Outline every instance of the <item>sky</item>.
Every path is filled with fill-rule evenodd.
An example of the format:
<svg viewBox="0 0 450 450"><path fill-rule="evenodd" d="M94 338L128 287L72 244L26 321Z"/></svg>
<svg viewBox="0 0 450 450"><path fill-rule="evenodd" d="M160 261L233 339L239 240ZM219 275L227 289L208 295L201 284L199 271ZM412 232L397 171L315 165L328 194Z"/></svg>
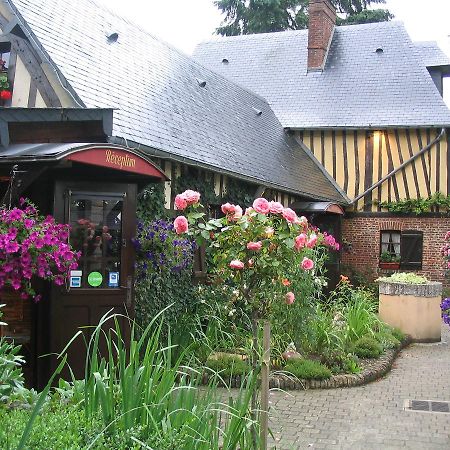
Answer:
<svg viewBox="0 0 450 450"><path fill-rule="evenodd" d="M96 0L121 16L129 19L162 40L190 55L198 43L211 39L217 26L222 22L222 16L211 0ZM433 40L438 42L441 48L450 56L450 0L386 0L385 8L389 9L395 16L395 20L401 20L405 25L411 37L415 41ZM450 108L450 78L444 81L444 99Z"/></svg>
<svg viewBox="0 0 450 450"><path fill-rule="evenodd" d="M210 39L222 19L221 15L211 0L96 0L122 16L130 19L159 38L171 44L186 53L191 54L196 45L200 42ZM396 16L396 20L402 20L413 40L437 40L443 49L450 55L450 0L386 0L386 7Z"/></svg>

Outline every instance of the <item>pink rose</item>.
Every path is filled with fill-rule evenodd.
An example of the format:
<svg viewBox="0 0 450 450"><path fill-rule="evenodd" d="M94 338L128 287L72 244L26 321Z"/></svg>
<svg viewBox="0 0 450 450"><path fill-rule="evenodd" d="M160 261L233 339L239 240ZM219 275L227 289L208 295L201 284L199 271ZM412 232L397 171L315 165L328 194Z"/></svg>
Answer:
<svg viewBox="0 0 450 450"><path fill-rule="evenodd" d="M255 212L254 208L250 207L247 207L245 211L245 214L243 215L249 216L253 214Z"/></svg>
<svg viewBox="0 0 450 450"><path fill-rule="evenodd" d="M309 238L306 244L307 247L310 248L314 248L317 242L317 235L314 233L312 233Z"/></svg>
<svg viewBox="0 0 450 450"><path fill-rule="evenodd" d="M256 242L249 242L247 245L247 249L253 251L260 251L262 247L262 242L260 241Z"/></svg>
<svg viewBox="0 0 450 450"><path fill-rule="evenodd" d="M306 217L304 216L300 216L302 217L298 217L295 223L301 226L306 227L308 225L308 221Z"/></svg>
<svg viewBox="0 0 450 450"><path fill-rule="evenodd" d="M244 267L244 263L242 261L238 260L234 260L230 262L229 267L233 269L242 270Z"/></svg>
<svg viewBox="0 0 450 450"><path fill-rule="evenodd" d="M266 199L262 198L256 198L253 203L253 207L255 211L262 214L266 214L269 213L270 208L269 207L269 203Z"/></svg>
<svg viewBox="0 0 450 450"><path fill-rule="evenodd" d="M185 216L179 216L175 218L174 223L174 228L177 234L182 234L188 231L188 222Z"/></svg>
<svg viewBox="0 0 450 450"><path fill-rule="evenodd" d="M305 246L307 239L307 237L305 233L302 233L295 238L295 243L294 245L296 250L299 250Z"/></svg>
<svg viewBox="0 0 450 450"><path fill-rule="evenodd" d="M200 198L200 193L196 191L191 190L187 190L180 195L184 198L188 205L191 205L199 202Z"/></svg>
<svg viewBox="0 0 450 450"><path fill-rule="evenodd" d="M222 212L225 214L233 213L234 215L235 209L235 205L233 205L227 202L228 203L223 204L221 207Z"/></svg>
<svg viewBox="0 0 450 450"><path fill-rule="evenodd" d="M270 202L269 203L269 209L270 213L277 214L281 214L284 208L282 204L278 202L272 201Z"/></svg>
<svg viewBox="0 0 450 450"><path fill-rule="evenodd" d="M293 292L288 292L285 296L285 302L287 305L291 305L293 304L295 300L295 296Z"/></svg>
<svg viewBox="0 0 450 450"><path fill-rule="evenodd" d="M288 208L284 208L282 212L282 216L285 218L287 222L293 223L297 221L297 214L292 209Z"/></svg>
<svg viewBox="0 0 450 450"><path fill-rule="evenodd" d="M175 198L174 204L175 202L175 208L178 210L184 210L188 205L188 204L186 200L183 196L182 194L178 194Z"/></svg>
<svg viewBox="0 0 450 450"><path fill-rule="evenodd" d="M230 220L235 221L239 220L242 216L243 215L243 211L241 207L238 205L236 205L234 209L234 213L231 215L230 216ZM234 206L233 204L232 206Z"/></svg>
<svg viewBox="0 0 450 450"><path fill-rule="evenodd" d="M313 269L314 265L314 262L310 259L306 257L305 256L301 264L301 268L304 270L309 270Z"/></svg>

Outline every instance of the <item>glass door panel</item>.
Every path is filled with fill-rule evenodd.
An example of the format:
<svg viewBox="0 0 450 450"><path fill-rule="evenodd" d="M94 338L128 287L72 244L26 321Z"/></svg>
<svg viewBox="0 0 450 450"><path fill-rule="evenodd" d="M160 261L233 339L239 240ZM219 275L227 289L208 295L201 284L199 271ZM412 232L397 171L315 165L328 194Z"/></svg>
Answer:
<svg viewBox="0 0 450 450"><path fill-rule="evenodd" d="M79 261L79 269L71 274L71 286L89 289L96 288L104 288L113 289L119 287L120 281L122 238L122 219L124 199L124 194L107 194L107 195L76 192L70 192L68 196L69 202L69 222L71 226L70 241L75 250L81 252L81 257Z"/></svg>

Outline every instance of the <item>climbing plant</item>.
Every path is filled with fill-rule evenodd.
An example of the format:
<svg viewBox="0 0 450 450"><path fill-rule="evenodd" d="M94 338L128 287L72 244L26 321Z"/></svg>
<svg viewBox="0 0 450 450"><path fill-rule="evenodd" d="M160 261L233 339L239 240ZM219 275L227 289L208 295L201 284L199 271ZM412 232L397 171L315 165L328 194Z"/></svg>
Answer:
<svg viewBox="0 0 450 450"><path fill-rule="evenodd" d="M430 212L434 210L448 214L450 213L450 195L446 196L439 192L436 193L426 198L421 198L405 199L397 201L379 203L382 208L386 209L390 212L396 213L421 215Z"/></svg>

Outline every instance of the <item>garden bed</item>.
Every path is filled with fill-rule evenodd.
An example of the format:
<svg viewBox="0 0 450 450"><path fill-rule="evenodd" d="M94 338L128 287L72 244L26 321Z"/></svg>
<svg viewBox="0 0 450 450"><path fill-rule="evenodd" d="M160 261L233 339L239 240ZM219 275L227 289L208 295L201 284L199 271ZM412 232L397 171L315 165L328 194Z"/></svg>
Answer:
<svg viewBox="0 0 450 450"><path fill-rule="evenodd" d="M342 374L332 375L329 379L321 380L300 380L287 374L276 372L271 374L270 383L270 388L289 390L328 389L354 387L364 385L381 378L389 372L400 351L409 345L412 341L410 337L406 336L399 347L386 350L379 358L373 359L364 359L360 360L361 372L358 374ZM227 387L240 388L246 376L237 375L226 379L230 382ZM211 376L204 373L202 381L205 385L209 383Z"/></svg>

